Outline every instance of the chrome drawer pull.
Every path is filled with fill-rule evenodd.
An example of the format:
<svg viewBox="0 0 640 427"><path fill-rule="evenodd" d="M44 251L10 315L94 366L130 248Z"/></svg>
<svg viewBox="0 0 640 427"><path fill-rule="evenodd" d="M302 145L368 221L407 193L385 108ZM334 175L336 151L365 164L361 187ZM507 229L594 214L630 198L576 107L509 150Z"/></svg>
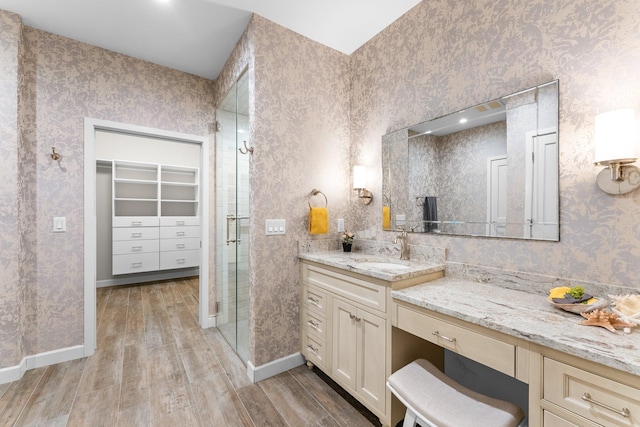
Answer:
<svg viewBox="0 0 640 427"><path fill-rule="evenodd" d="M311 320L308 320L307 323L316 329L320 328L319 327L319 324Z"/></svg>
<svg viewBox="0 0 640 427"><path fill-rule="evenodd" d="M456 338L450 338L440 334L438 331L434 331L433 333L432 331L432 335L434 335L445 340L453 343L456 342Z"/></svg>
<svg viewBox="0 0 640 427"><path fill-rule="evenodd" d="M186 233L184 232L176 232L176 235L179 236L185 236Z"/></svg>
<svg viewBox="0 0 640 427"><path fill-rule="evenodd" d="M184 225L185 223L185 221L176 221L177 225Z"/></svg>
<svg viewBox="0 0 640 427"><path fill-rule="evenodd" d="M320 305L319 304L320 301L317 299L315 299L309 296L306 300L316 305Z"/></svg>
<svg viewBox="0 0 640 427"><path fill-rule="evenodd" d="M142 225L142 221L132 221L132 226L140 226Z"/></svg>
<svg viewBox="0 0 640 427"><path fill-rule="evenodd" d="M318 349L315 348L311 345L307 345L307 348L311 350L312 351L317 354L318 353Z"/></svg>
<svg viewBox="0 0 640 427"><path fill-rule="evenodd" d="M185 259L183 258L181 259L176 259L176 263L180 264L185 263Z"/></svg>
<svg viewBox="0 0 640 427"><path fill-rule="evenodd" d="M142 262L135 262L131 264L131 267L134 268L140 267L142 266Z"/></svg>
<svg viewBox="0 0 640 427"><path fill-rule="evenodd" d="M624 417L629 418L630 416L630 410L624 406L621 411L617 409L592 399L590 394L588 392L584 392L581 398L584 401L588 402L606 409L616 413Z"/></svg>
<svg viewBox="0 0 640 427"><path fill-rule="evenodd" d="M181 249L185 248L185 244L178 244L176 245L177 249Z"/></svg>
<svg viewBox="0 0 640 427"><path fill-rule="evenodd" d="M142 246L133 246L132 249L133 252L138 252L142 251Z"/></svg>
<svg viewBox="0 0 640 427"><path fill-rule="evenodd" d="M132 233L131 236L133 238L137 238L142 237L142 233Z"/></svg>

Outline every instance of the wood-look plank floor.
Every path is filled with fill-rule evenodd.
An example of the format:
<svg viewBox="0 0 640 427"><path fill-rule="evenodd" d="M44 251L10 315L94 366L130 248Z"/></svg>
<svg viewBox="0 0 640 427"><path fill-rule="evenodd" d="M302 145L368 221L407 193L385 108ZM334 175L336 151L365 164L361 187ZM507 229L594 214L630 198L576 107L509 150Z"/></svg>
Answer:
<svg viewBox="0 0 640 427"><path fill-rule="evenodd" d="M204 331L198 326L198 284L196 278L130 286L99 288L97 294L97 332L98 348L94 356L27 371L20 381L0 385L0 426L293 426L368 426L372 424L314 373L302 366L255 384L249 383L245 367L215 327Z"/></svg>

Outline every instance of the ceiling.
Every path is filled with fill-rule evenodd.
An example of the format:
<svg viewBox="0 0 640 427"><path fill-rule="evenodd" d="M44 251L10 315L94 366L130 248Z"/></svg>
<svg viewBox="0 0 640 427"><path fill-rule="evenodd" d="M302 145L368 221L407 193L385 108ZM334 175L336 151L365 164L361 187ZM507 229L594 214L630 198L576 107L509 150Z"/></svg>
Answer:
<svg viewBox="0 0 640 427"><path fill-rule="evenodd" d="M256 13L268 19L316 41L346 54L350 54L418 3L419 0L121 0L0 0L0 8L20 15L25 25L196 75L212 79L216 78L248 23L252 13Z"/></svg>

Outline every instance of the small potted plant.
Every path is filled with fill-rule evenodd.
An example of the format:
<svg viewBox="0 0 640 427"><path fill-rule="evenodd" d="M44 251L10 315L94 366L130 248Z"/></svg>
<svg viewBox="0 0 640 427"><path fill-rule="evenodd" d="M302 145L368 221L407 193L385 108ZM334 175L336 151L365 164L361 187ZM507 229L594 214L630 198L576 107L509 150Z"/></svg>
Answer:
<svg viewBox="0 0 640 427"><path fill-rule="evenodd" d="M348 231L344 231L341 236L341 240L344 252L351 252L351 250L353 242L355 236L354 233Z"/></svg>

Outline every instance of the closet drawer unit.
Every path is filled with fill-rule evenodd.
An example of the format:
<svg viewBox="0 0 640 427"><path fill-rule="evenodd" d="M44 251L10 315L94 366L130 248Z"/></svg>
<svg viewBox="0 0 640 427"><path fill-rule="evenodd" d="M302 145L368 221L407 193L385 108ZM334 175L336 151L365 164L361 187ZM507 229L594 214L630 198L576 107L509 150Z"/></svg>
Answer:
<svg viewBox="0 0 640 427"><path fill-rule="evenodd" d="M324 341L315 338L311 335L303 332L302 337L302 353L306 359L314 364L318 367L322 369L326 369L326 349Z"/></svg>
<svg viewBox="0 0 640 427"><path fill-rule="evenodd" d="M516 349L513 345L444 321L400 305L396 305L397 311L397 327L421 338L492 368L512 377L515 377L515 359Z"/></svg>
<svg viewBox="0 0 640 427"><path fill-rule="evenodd" d="M386 296L385 287L332 271L310 265L303 265L303 279L309 283L321 287L353 301L358 302L367 306L378 310L382 312L386 312Z"/></svg>
<svg viewBox="0 0 640 427"><path fill-rule="evenodd" d="M303 286L303 292L302 301L305 309L312 309L317 311L326 317L327 314L326 302L327 300L325 292L315 287L311 286Z"/></svg>
<svg viewBox="0 0 640 427"><path fill-rule="evenodd" d="M166 239L160 240L160 250L164 252L169 251L200 250L200 238L178 238L176 239Z"/></svg>
<svg viewBox="0 0 640 427"><path fill-rule="evenodd" d="M199 266L200 258L200 250L188 250L186 251L178 251L160 252L160 269L172 269L194 267Z"/></svg>
<svg viewBox="0 0 640 427"><path fill-rule="evenodd" d="M156 240L136 240L114 241L112 251L113 255L124 254L149 253L152 252L158 253L159 249L159 240L155 239Z"/></svg>
<svg viewBox="0 0 640 427"><path fill-rule="evenodd" d="M325 316L318 313L314 310L306 309L302 311L302 326L307 333L317 336L320 340L326 341L327 336L326 329L326 321Z"/></svg>
<svg viewBox="0 0 640 427"><path fill-rule="evenodd" d="M200 226L176 226L174 227L160 227L160 239L189 238L200 238Z"/></svg>
<svg viewBox="0 0 640 427"><path fill-rule="evenodd" d="M549 358L544 358L544 373L543 396L544 399L600 425L621 426L640 426L640 390L613 380Z"/></svg>
<svg viewBox="0 0 640 427"><path fill-rule="evenodd" d="M113 228L112 231L113 241L133 240L144 240L159 239L159 227L128 227L126 228Z"/></svg>
<svg viewBox="0 0 640 427"><path fill-rule="evenodd" d="M160 222L158 216L140 217L129 217L113 216L112 219L112 227L158 227Z"/></svg>
<svg viewBox="0 0 640 427"><path fill-rule="evenodd" d="M157 252L153 253L113 255L113 261L112 272L114 275L144 272L158 270L159 266L159 257Z"/></svg>
<svg viewBox="0 0 640 427"><path fill-rule="evenodd" d="M160 226L199 226L200 224L199 217L169 217L165 216L160 218Z"/></svg>

